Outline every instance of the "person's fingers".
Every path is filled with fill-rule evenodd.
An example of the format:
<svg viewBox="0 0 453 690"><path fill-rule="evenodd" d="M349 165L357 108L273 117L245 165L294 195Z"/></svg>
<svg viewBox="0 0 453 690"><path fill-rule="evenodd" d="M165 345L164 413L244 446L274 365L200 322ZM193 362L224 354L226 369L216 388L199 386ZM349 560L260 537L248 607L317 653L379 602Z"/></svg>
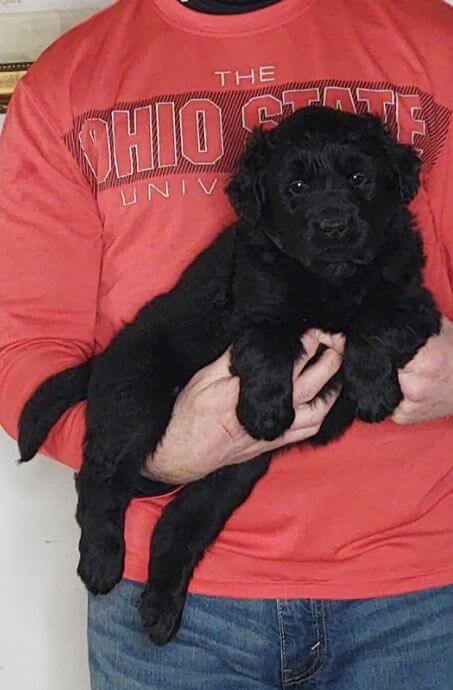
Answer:
<svg viewBox="0 0 453 690"><path fill-rule="evenodd" d="M303 371L294 383L293 398L294 405L296 408L303 403L313 400L322 388L340 368L342 361L342 357L339 353L332 349L327 349L322 354L319 360Z"/></svg>
<svg viewBox="0 0 453 690"><path fill-rule="evenodd" d="M323 394L323 397L318 396L313 400L299 406L295 411L295 417L291 429L295 430L303 428L305 426L310 427L314 426L316 427L320 425L329 411L337 400L340 393L340 386L326 394Z"/></svg>
<svg viewBox="0 0 453 690"><path fill-rule="evenodd" d="M293 371L293 382L295 382L298 377L309 361L309 360L313 358L317 351L319 346L319 342L316 335L315 329L311 329L302 336L300 340L303 347L303 351L299 358L294 362Z"/></svg>
<svg viewBox="0 0 453 690"><path fill-rule="evenodd" d="M221 356L211 363L201 369L194 375L194 379L205 378L219 378L231 376L230 368L231 362L231 348L228 347ZM294 379L298 376L307 363L316 353L319 346L319 341L318 336L322 336L322 332L314 329L309 329L301 338L301 342L304 348L303 354L296 361L294 365ZM332 336L334 349L340 349L343 336L339 333Z"/></svg>
<svg viewBox="0 0 453 690"><path fill-rule="evenodd" d="M261 440L250 443L251 438L242 427L242 439L246 456L236 461L238 462L255 457L262 453L278 449L289 444L300 442L305 440L317 433L325 417L337 400L341 390L341 387L323 395L323 398L317 397L308 403L302 404L295 411L295 418L293 424L281 437L269 442Z"/></svg>
<svg viewBox="0 0 453 690"><path fill-rule="evenodd" d="M322 399L319 396L309 403L302 404L296 411L294 422L291 427L282 437L280 445L302 441L316 433L319 429L325 417L335 403L340 393L340 389L334 390Z"/></svg>
<svg viewBox="0 0 453 690"><path fill-rule="evenodd" d="M317 337L318 341L328 347L333 349L340 354L343 354L344 350L345 342L345 338L344 334L340 333L336 333L332 334L317 330Z"/></svg>

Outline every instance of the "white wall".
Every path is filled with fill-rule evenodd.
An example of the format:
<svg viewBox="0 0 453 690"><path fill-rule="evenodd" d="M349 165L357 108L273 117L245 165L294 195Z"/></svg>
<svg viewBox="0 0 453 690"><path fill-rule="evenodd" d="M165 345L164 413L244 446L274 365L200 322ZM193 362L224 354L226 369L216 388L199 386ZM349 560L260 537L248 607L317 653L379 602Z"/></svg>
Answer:
<svg viewBox="0 0 453 690"><path fill-rule="evenodd" d="M75 506L75 494L72 470L39 455L27 465L18 466L15 461L18 457L17 444L0 430L0 555L0 690L89 690L86 642L86 590L76 575L78 532L74 516Z"/></svg>

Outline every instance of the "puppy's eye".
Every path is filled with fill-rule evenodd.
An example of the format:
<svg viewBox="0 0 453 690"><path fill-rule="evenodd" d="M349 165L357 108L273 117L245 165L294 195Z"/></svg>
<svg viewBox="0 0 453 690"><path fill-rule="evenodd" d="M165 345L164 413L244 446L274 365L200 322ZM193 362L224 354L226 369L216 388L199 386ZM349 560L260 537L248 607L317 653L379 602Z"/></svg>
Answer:
<svg viewBox="0 0 453 690"><path fill-rule="evenodd" d="M301 195L307 188L307 186L305 182L300 180L295 181L291 182L288 188L289 193L293 195Z"/></svg>
<svg viewBox="0 0 453 690"><path fill-rule="evenodd" d="M367 178L365 174L360 172L356 172L352 174L351 174L349 178L349 180L353 186L357 187L361 187L367 180Z"/></svg>

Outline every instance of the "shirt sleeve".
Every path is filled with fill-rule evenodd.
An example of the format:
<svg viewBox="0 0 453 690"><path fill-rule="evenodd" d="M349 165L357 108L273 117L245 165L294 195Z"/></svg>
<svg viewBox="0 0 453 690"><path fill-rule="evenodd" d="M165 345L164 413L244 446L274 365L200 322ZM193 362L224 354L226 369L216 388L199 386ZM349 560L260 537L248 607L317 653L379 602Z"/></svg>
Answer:
<svg viewBox="0 0 453 690"><path fill-rule="evenodd" d="M23 405L36 388L51 375L83 361L93 353L96 310L102 251L102 223L97 204L89 185L65 145L63 135L55 125L38 97L24 79L17 86L10 103L0 139L0 229L1 237L0 260L0 425L17 441L17 425ZM76 469L80 468L82 457L82 443L85 430L85 401L74 406L63 415L51 431L40 452Z"/></svg>

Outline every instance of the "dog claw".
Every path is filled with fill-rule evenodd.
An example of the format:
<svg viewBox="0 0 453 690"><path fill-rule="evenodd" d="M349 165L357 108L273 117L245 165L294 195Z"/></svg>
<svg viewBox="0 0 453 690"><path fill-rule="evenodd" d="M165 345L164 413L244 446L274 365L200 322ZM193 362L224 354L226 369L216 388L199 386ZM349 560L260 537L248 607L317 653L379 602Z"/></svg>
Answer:
<svg viewBox="0 0 453 690"><path fill-rule="evenodd" d="M158 592L152 589L145 589L143 593L140 608L140 612L144 628L148 635L155 644L160 645L166 644L176 633L179 628L184 604L184 599L170 594Z"/></svg>

